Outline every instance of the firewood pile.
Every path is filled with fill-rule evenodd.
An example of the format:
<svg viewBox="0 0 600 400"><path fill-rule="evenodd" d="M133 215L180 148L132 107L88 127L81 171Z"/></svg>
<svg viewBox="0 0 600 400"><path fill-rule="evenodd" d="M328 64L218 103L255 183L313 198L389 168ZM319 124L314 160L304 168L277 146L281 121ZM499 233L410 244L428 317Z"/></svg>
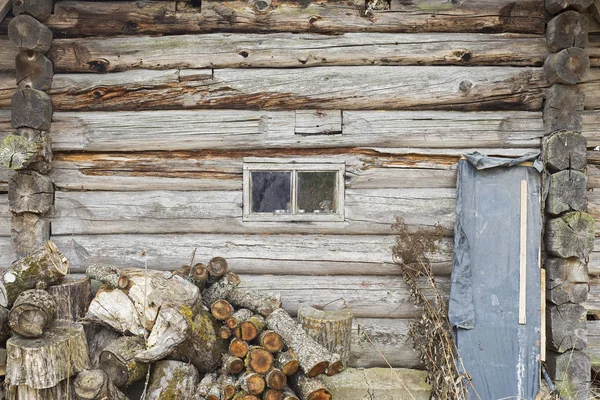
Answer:
<svg viewBox="0 0 600 400"><path fill-rule="evenodd" d="M323 374L333 375L343 370L348 359L352 315L348 313L328 313L309 306L298 313L300 325L283 308L279 294L240 289L240 277L228 269L226 259L219 257L212 258L206 265L192 262L173 272L106 266L89 266L83 279L70 279L68 261L50 240L34 253L15 262L2 275L0 290L0 343L5 343L5 349L0 349L0 365L5 371L5 398L12 399L125 399L127 387L135 382L144 382L144 399L247 400L326 400L332 397L319 376ZM91 282L101 284L92 299Z"/></svg>

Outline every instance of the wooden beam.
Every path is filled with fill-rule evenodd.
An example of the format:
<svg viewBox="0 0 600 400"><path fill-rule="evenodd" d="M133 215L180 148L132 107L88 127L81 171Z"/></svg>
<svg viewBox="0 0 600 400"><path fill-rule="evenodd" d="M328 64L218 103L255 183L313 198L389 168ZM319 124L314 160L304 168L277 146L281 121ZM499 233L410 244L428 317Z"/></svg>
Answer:
<svg viewBox="0 0 600 400"><path fill-rule="evenodd" d="M12 7L12 1L10 0L0 0L0 23L2 22Z"/></svg>

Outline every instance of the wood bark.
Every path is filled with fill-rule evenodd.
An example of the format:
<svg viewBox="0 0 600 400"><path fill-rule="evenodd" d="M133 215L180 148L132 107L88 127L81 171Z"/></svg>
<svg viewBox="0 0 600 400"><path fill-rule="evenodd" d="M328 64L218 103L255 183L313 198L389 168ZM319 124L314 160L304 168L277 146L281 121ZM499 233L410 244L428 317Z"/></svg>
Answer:
<svg viewBox="0 0 600 400"><path fill-rule="evenodd" d="M267 373L273 366L274 359L272 354L259 346L251 346L246 357L245 362L246 367L248 371L254 372L263 375Z"/></svg>
<svg viewBox="0 0 600 400"><path fill-rule="evenodd" d="M229 353L234 356L237 357L241 358L245 358L248 352L249 348L249 346L247 342L241 339L235 338L234 338L230 341L229 346Z"/></svg>
<svg viewBox="0 0 600 400"><path fill-rule="evenodd" d="M257 395L263 393L266 387L266 383L264 378L260 374L253 372L246 372L245 374L241 375L237 383L237 387L248 393L253 395Z"/></svg>
<svg viewBox="0 0 600 400"><path fill-rule="evenodd" d="M9 181L9 208L12 213L23 213L28 212L40 214L46 214L51 210L54 202L54 188L51 178L33 171L23 171L13 175Z"/></svg>
<svg viewBox="0 0 600 400"><path fill-rule="evenodd" d="M545 7L548 12L552 14L557 14L565 10L571 10L582 11L589 7L592 4L593 0L564 0L566 1L558 0L545 0Z"/></svg>
<svg viewBox="0 0 600 400"><path fill-rule="evenodd" d="M19 52L16 58L16 80L18 88L31 88L44 91L50 89L54 72L52 62L40 52L29 51Z"/></svg>
<svg viewBox="0 0 600 400"><path fill-rule="evenodd" d="M90 370L83 370L77 375L73 382L73 390L78 399L85 400L100 400L104 399L119 400L125 400L127 397L113 385L108 376L102 369L92 369Z"/></svg>
<svg viewBox="0 0 600 400"><path fill-rule="evenodd" d="M0 306L12 305L17 296L23 291L41 286L47 286L60 283L66 274L69 268L68 261L52 241L48 241L41 247L29 256L20 259L16 261L3 273L1 281L4 286L0 290L4 295L0 297Z"/></svg>
<svg viewBox="0 0 600 400"><path fill-rule="evenodd" d="M11 241L15 250L16 255L20 257L25 257L32 254L50 239L50 222L48 218L32 213L23 213L21 214L13 214L11 218Z"/></svg>
<svg viewBox="0 0 600 400"><path fill-rule="evenodd" d="M265 323L265 319L260 315L254 315L243 322L239 326L240 338L245 341L251 341L257 338L262 331L264 327Z"/></svg>
<svg viewBox="0 0 600 400"><path fill-rule="evenodd" d="M49 95L39 90L31 88L24 88L16 91L11 98L11 124L13 128L20 128L24 127L46 131L50 129L53 109L51 100Z"/></svg>
<svg viewBox="0 0 600 400"><path fill-rule="evenodd" d="M588 28L587 19L581 14L575 11L567 11L558 15L548 22L546 30L546 40L549 51L553 53L572 47L586 48L588 41Z"/></svg>
<svg viewBox="0 0 600 400"><path fill-rule="evenodd" d="M287 383L287 375L280 370L276 368L272 368L272 369L268 371L265 375L265 381L268 387L278 391L283 390Z"/></svg>
<svg viewBox="0 0 600 400"><path fill-rule="evenodd" d="M584 307L578 304L564 304L562 305L552 305L547 308L547 342L550 348L560 353L564 352L571 349L580 350L584 349L587 345L586 324L586 311Z"/></svg>
<svg viewBox="0 0 600 400"><path fill-rule="evenodd" d="M581 113L584 108L585 94L575 86L571 85L554 85L546 92L546 100L544 104L544 126L546 134L548 134L563 130L566 131L581 132L582 128L582 120Z"/></svg>
<svg viewBox="0 0 600 400"><path fill-rule="evenodd" d="M39 22L34 18L28 15L19 15L11 20L8 27L8 35L12 43L21 50L27 50L36 51L44 53L50 49L53 37L52 31L45 25Z"/></svg>
<svg viewBox="0 0 600 400"><path fill-rule="evenodd" d="M230 303L225 300L221 299L212 303L210 307L211 313L215 319L220 321L224 321L229 318L232 314L234 310Z"/></svg>
<svg viewBox="0 0 600 400"><path fill-rule="evenodd" d="M45 389L53 387L74 374L90 367L84 330L80 324L62 320L58 320L49 326L39 339L30 339L18 336L11 337L7 342L7 349L9 360L7 364L6 380L11 385L25 385L35 389Z"/></svg>
<svg viewBox="0 0 600 400"><path fill-rule="evenodd" d="M99 265L90 265L86 270L86 274L90 279L94 279L106 284L111 288L126 289L129 284L129 280L126 275L123 275L118 268L114 267Z"/></svg>
<svg viewBox="0 0 600 400"><path fill-rule="evenodd" d="M56 315L56 303L53 297L49 293L44 290L31 289L23 292L17 297L9 314L9 327L16 333L22 336L33 338L39 337L43 334L44 328L54 320Z"/></svg>
<svg viewBox="0 0 600 400"><path fill-rule="evenodd" d="M85 317L88 307L92 297L91 292L91 286L89 278L86 277L74 278L70 276L60 284L51 286L47 288L48 293L53 297L56 303L56 318L74 321L77 321Z"/></svg>
<svg viewBox="0 0 600 400"><path fill-rule="evenodd" d="M268 316L276 310L280 309L282 305L281 300L281 296L277 293L262 293L250 290L238 289L231 291L227 297L228 301L235 306L249 309L263 316Z"/></svg>
<svg viewBox="0 0 600 400"><path fill-rule="evenodd" d="M223 360L222 365L222 370L226 372L227 374L231 374L235 375L240 373L244 368L244 361L239 358L225 352L222 357Z"/></svg>
<svg viewBox="0 0 600 400"><path fill-rule="evenodd" d="M299 364L297 356L292 351L288 350L288 351L277 353L274 365L288 376L292 376L297 372L299 368Z"/></svg>
<svg viewBox="0 0 600 400"><path fill-rule="evenodd" d="M550 375L562 396L569 396L576 400L586 400L590 398L590 386L589 377L591 365L589 356L580 351L570 351L565 353L548 352L547 359L547 367Z"/></svg>
<svg viewBox="0 0 600 400"><path fill-rule="evenodd" d="M581 172L572 170L564 170L551 175L549 181L549 185L546 202L546 212L553 215L558 215L566 211L585 211L587 207L586 195L587 187L587 175Z"/></svg>
<svg viewBox="0 0 600 400"><path fill-rule="evenodd" d="M232 329L236 327L241 323L253 316L253 312L251 310L243 308L239 308L241 309L236 310L232 315L225 320L226 325L230 328Z"/></svg>
<svg viewBox="0 0 600 400"><path fill-rule="evenodd" d="M589 57L583 49L576 47L570 47L548 56L544 64L544 69L547 80L553 84L576 84L582 81L590 69L590 62Z"/></svg>
<svg viewBox="0 0 600 400"><path fill-rule="evenodd" d="M152 369L150 381L146 395L146 399L150 400L169 399L186 399L191 398L200 379L199 373L193 365L171 360L164 360L154 364Z"/></svg>
<svg viewBox="0 0 600 400"><path fill-rule="evenodd" d="M594 227L595 221L589 214L580 212L569 212L558 218L548 220L546 227L546 232L545 236L546 242L546 249L551 255L564 258L575 257L585 258L592 252L594 245Z"/></svg>
<svg viewBox="0 0 600 400"><path fill-rule="evenodd" d="M223 277L214 283L209 287L202 293L202 299L204 304L209 307L215 302L221 299L228 299L229 294L241 283L240 279L234 272L228 271Z"/></svg>
<svg viewBox="0 0 600 400"><path fill-rule="evenodd" d="M262 331L258 337L258 343L259 345L272 353L276 353L281 351L285 344L283 340L280 335L273 331L269 330L264 330L266 331Z"/></svg>
<svg viewBox="0 0 600 400"><path fill-rule="evenodd" d="M331 394L325 386L320 378L311 378L300 372L291 377L290 385L302 400L328 400L332 398Z"/></svg>
<svg viewBox="0 0 600 400"><path fill-rule="evenodd" d="M99 364L99 357L101 352L122 335L114 330L95 323L88 323L84 326L86 334L88 347L88 352L92 368L97 369Z"/></svg>
<svg viewBox="0 0 600 400"><path fill-rule="evenodd" d="M25 14L33 16L36 19L40 21L44 21L49 18L52 12L53 6L53 0L12 0L13 8L12 10L14 15L18 15Z"/></svg>
<svg viewBox="0 0 600 400"><path fill-rule="evenodd" d="M99 368L106 372L113 384L120 388L126 387L132 383L145 378L149 364L137 361L134 356L145 349L144 339L136 336L123 336L114 341L101 352L99 358Z"/></svg>
<svg viewBox="0 0 600 400"><path fill-rule="evenodd" d="M300 400L292 390L287 386L286 386L283 391L283 400Z"/></svg>
<svg viewBox="0 0 600 400"><path fill-rule="evenodd" d="M559 132L544 140L543 152L546 165L552 172L570 169L582 171L586 168L587 162L587 140L582 134L574 132Z"/></svg>
<svg viewBox="0 0 600 400"><path fill-rule="evenodd" d="M197 394L203 397L206 397L213 386L217 384L217 374L213 372L207 372L200 381L197 387Z"/></svg>

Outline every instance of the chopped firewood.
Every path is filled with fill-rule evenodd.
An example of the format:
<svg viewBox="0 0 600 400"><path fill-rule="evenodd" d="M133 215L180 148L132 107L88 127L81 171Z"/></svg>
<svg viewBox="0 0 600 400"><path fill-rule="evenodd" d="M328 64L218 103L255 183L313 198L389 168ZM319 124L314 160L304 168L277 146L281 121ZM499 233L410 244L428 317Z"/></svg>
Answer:
<svg viewBox="0 0 600 400"><path fill-rule="evenodd" d="M225 374L220 376L219 380L219 384L221 389L221 394L222 400L228 400L232 399L235 394L236 390L236 379L231 375Z"/></svg>
<svg viewBox="0 0 600 400"><path fill-rule="evenodd" d="M120 333L113 330L102 325L93 323L89 323L83 326L86 333L88 346L88 352L91 364L93 368L98 368L100 353L110 344L121 336Z"/></svg>
<svg viewBox="0 0 600 400"><path fill-rule="evenodd" d="M299 367L299 363L296 355L291 351L282 352L278 353L275 362L275 366L283 372L288 376L290 376L294 374L298 371Z"/></svg>
<svg viewBox="0 0 600 400"><path fill-rule="evenodd" d="M309 378L303 373L300 372L291 377L290 385L302 400L328 400L332 398L331 394L324 385L320 378Z"/></svg>
<svg viewBox="0 0 600 400"><path fill-rule="evenodd" d="M219 338L223 339L224 340L229 339L232 335L231 329L229 327L225 326L221 326L219 329L217 334Z"/></svg>
<svg viewBox="0 0 600 400"><path fill-rule="evenodd" d="M129 296L119 289L112 289L107 285L101 286L96 295L89 305L86 315L86 319L112 328L122 333L129 332L135 335L142 336L146 334L146 330L143 326L136 308Z"/></svg>
<svg viewBox="0 0 600 400"><path fill-rule="evenodd" d="M264 328L265 322L264 318L260 315L254 315L243 322L239 325L241 337L241 339L247 341L251 341L258 337Z"/></svg>
<svg viewBox="0 0 600 400"><path fill-rule="evenodd" d="M265 390L266 386L266 382L262 376L256 373L252 372L247 372L239 378L237 383L237 387L250 394L257 395L261 393Z"/></svg>
<svg viewBox="0 0 600 400"><path fill-rule="evenodd" d="M209 261L208 266L208 271L211 278L218 278L224 276L228 270L228 264L226 260L222 257L214 257Z"/></svg>
<svg viewBox="0 0 600 400"><path fill-rule="evenodd" d="M9 327L16 333L23 336L34 338L41 336L46 325L53 321L56 313L56 303L51 295L44 290L39 290L33 289L22 292L15 301L13 307L9 313Z"/></svg>
<svg viewBox="0 0 600 400"><path fill-rule="evenodd" d="M116 388L104 371L99 369L81 371L74 380L73 387L75 394L79 399L86 400L101 400L106 399L125 400L126 396Z"/></svg>
<svg viewBox="0 0 600 400"><path fill-rule="evenodd" d="M163 305L160 310L151 332L147 340L146 349L135 355L135 359L142 362L149 363L160 360L166 357L171 353L189 337L190 333L190 327L185 317L179 312L177 308L170 305Z"/></svg>
<svg viewBox="0 0 600 400"><path fill-rule="evenodd" d="M228 353L224 353L222 358L223 358L222 368L226 373L231 374L237 374L242 371L244 367L244 363L242 359L234 356Z"/></svg>
<svg viewBox="0 0 600 400"><path fill-rule="evenodd" d="M273 353L276 353L282 350L284 346L284 342L280 335L275 332L271 330L265 330L259 335L258 340L259 345L263 347L267 350Z"/></svg>
<svg viewBox="0 0 600 400"><path fill-rule="evenodd" d="M229 302L223 299L219 299L211 304L210 308L212 316L218 320L223 321L230 317L233 313L233 308Z"/></svg>
<svg viewBox="0 0 600 400"><path fill-rule="evenodd" d="M241 339L235 338L233 339L232 339L229 345L229 353L234 356L237 357L241 358L245 358L248 352L249 348L249 346L247 342Z"/></svg>
<svg viewBox="0 0 600 400"><path fill-rule="evenodd" d="M329 361L329 365L326 372L326 375L331 376L335 375L345 369L345 363L341 361L341 357L340 355L336 353L332 353L330 358Z"/></svg>
<svg viewBox="0 0 600 400"><path fill-rule="evenodd" d="M250 394L245 391L240 391L234 396L233 400L260 400L257 396Z"/></svg>
<svg viewBox="0 0 600 400"><path fill-rule="evenodd" d="M90 265L86 270L86 274L90 279L94 279L106 284L113 288L126 289L129 283L129 280L127 276L123 275L119 269L114 267L109 266L95 265Z"/></svg>
<svg viewBox="0 0 600 400"><path fill-rule="evenodd" d="M99 360L99 367L106 372L113 383L120 388L130 385L132 383L145 378L149 364L135 360L135 355L145 349L144 338L133 336L123 336L113 342L100 353Z"/></svg>
<svg viewBox="0 0 600 400"><path fill-rule="evenodd" d="M163 360L154 364L151 371L151 376L145 399L149 400L172 399L187 399L192 397L196 390L197 385L199 381L199 373L193 365L178 361L168 360Z"/></svg>
<svg viewBox="0 0 600 400"><path fill-rule="evenodd" d="M225 320L225 324L230 328L232 329L236 328L239 324L243 322L249 318L253 316L254 313L250 310L249 309L241 308L234 312L230 317Z"/></svg>
<svg viewBox="0 0 600 400"><path fill-rule="evenodd" d="M225 299L229 300L228 296L241 282L241 281L238 275L230 271L228 271L224 276L214 283L203 292L202 297L204 304L208 307L216 301L220 299Z"/></svg>
<svg viewBox="0 0 600 400"><path fill-rule="evenodd" d="M209 277L209 274L207 266L201 263L197 263L192 267L188 276L188 279L197 286L203 290L206 283Z"/></svg>
<svg viewBox="0 0 600 400"><path fill-rule="evenodd" d="M210 388L209 392L206 397L206 400L221 400L221 390L218 384L216 384Z"/></svg>
<svg viewBox="0 0 600 400"><path fill-rule="evenodd" d="M272 368L265 376L265 380L268 387L277 391L281 390L286 386L287 382L287 375L280 370L276 368Z"/></svg>
<svg viewBox="0 0 600 400"><path fill-rule="evenodd" d="M282 391L269 388L262 394L262 400L282 400L283 398L283 393Z"/></svg>
<svg viewBox="0 0 600 400"><path fill-rule="evenodd" d="M199 395L203 397L207 396L210 390L213 386L217 385L217 374L213 372L211 372L204 375L204 376L199 383L196 390Z"/></svg>
<svg viewBox="0 0 600 400"><path fill-rule="evenodd" d="M249 350L245 360L245 364L249 371L255 372L259 374L265 374L272 368L273 364L273 355L268 351L261 347L257 346L252 346Z"/></svg>
<svg viewBox="0 0 600 400"><path fill-rule="evenodd" d="M266 317L270 315L273 311L282 307L281 297L279 293L267 293L243 289L233 289L226 298L232 305L242 308L247 308Z"/></svg>
<svg viewBox="0 0 600 400"><path fill-rule="evenodd" d="M288 387L290 386L286 386L283 390L283 396L282 400L300 400L294 392Z"/></svg>

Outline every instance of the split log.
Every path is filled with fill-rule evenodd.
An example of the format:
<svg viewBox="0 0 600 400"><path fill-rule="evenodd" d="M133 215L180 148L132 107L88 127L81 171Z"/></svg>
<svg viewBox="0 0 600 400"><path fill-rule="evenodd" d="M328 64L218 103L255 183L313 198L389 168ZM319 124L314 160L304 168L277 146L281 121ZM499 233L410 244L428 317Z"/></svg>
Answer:
<svg viewBox="0 0 600 400"><path fill-rule="evenodd" d="M283 400L300 400L292 390L287 386L286 386L283 391Z"/></svg>
<svg viewBox="0 0 600 400"><path fill-rule="evenodd" d="M150 400L171 399L187 399L192 397L195 392L200 379L199 374L195 367L192 365L177 361L169 360L160 361L153 365L150 381L146 394L146 399Z"/></svg>
<svg viewBox="0 0 600 400"><path fill-rule="evenodd" d="M85 317L91 298L91 286L89 278L85 277L74 279L70 277L60 284L51 286L47 288L48 293L53 297L56 303L56 318L74 321L77 321Z"/></svg>
<svg viewBox="0 0 600 400"><path fill-rule="evenodd" d="M258 346L251 346L249 350L245 360L245 364L248 370L260 374L265 374L272 369L274 360L272 354L266 350Z"/></svg>
<svg viewBox="0 0 600 400"><path fill-rule="evenodd" d="M283 393L282 391L269 388L262 394L262 400L282 400L283 398Z"/></svg>
<svg viewBox="0 0 600 400"><path fill-rule="evenodd" d="M97 265L90 265L86 270L86 274L90 279L94 279L106 284L111 288L125 289L129 284L129 280L126 275L122 275L119 269L114 267L105 266Z"/></svg>
<svg viewBox="0 0 600 400"><path fill-rule="evenodd" d="M113 384L120 388L128 386L132 383L145 378L148 368L148 364L136 360L135 356L145 349L144 339L136 336L123 336L114 341L101 352L99 358L99 368L106 372Z"/></svg>
<svg viewBox="0 0 600 400"><path fill-rule="evenodd" d="M587 336L586 323L587 313L585 308L578 304L564 304L562 305L552 305L547 308L547 335L547 342L549 347L561 353L570 349L581 350L587 346Z"/></svg>
<svg viewBox="0 0 600 400"><path fill-rule="evenodd" d="M591 362L589 356L580 351L570 351L562 354L549 351L547 355L547 363L548 371L557 388L562 396L568 396L576 400L587 400L592 398L590 391L590 378Z"/></svg>
<svg viewBox="0 0 600 400"><path fill-rule="evenodd" d="M285 310L280 309L273 312L267 319L267 324L268 328L280 334L290 349L294 352L298 359L300 367L305 374L311 378L317 376L326 371L329 366L329 359L331 359L331 353L325 348L309 336L292 318Z"/></svg>
<svg viewBox="0 0 600 400"><path fill-rule="evenodd" d="M213 257L209 262L207 268L208 268L209 276L215 280L223 276L227 273L228 269L228 265L226 259L222 257Z"/></svg>
<svg viewBox="0 0 600 400"><path fill-rule="evenodd" d="M593 0L545 0L545 7L548 12L552 14L557 14L565 10L571 10L582 11L589 7L592 4Z"/></svg>
<svg viewBox="0 0 600 400"><path fill-rule="evenodd" d="M588 41L588 30L587 19L581 14L575 11L567 11L558 15L548 22L546 30L546 41L549 52L554 53L570 47L586 48Z"/></svg>
<svg viewBox="0 0 600 400"><path fill-rule="evenodd" d="M39 286L47 286L60 283L68 271L69 265L67 260L52 241L48 241L39 249L29 256L20 259L16 261L3 273L0 288L0 306L11 305L20 293L26 290L35 288Z"/></svg>
<svg viewBox="0 0 600 400"><path fill-rule="evenodd" d="M224 321L232 315L234 310L230 303L223 299L219 299L211 304L210 307L211 313L215 319L220 321Z"/></svg>
<svg viewBox="0 0 600 400"><path fill-rule="evenodd" d="M54 202L54 187L51 178L33 171L22 171L11 176L9 183L9 208L12 213L21 213L28 212L40 214L46 214L51 210Z"/></svg>
<svg viewBox="0 0 600 400"><path fill-rule="evenodd" d="M122 291L118 289L112 289L107 285L101 286L96 295L90 303L86 315L87 320L110 327L122 333L128 332L135 335L142 336L146 335L146 329L142 323L136 307L130 297Z"/></svg>
<svg viewBox="0 0 600 400"><path fill-rule="evenodd" d="M231 338L232 334L232 332L230 328L224 325L219 328L217 335L220 338L224 340Z"/></svg>
<svg viewBox="0 0 600 400"><path fill-rule="evenodd" d="M594 235L595 221L592 216L586 213L578 212L569 212L558 218L548 220L547 224L545 237L546 241L546 249L551 255L563 258L576 257L585 258L592 252L594 245Z"/></svg>
<svg viewBox="0 0 600 400"><path fill-rule="evenodd" d="M569 169L580 171L584 171L587 164L587 140L582 134L573 132L559 132L545 139L543 149L544 158L547 168L554 172Z"/></svg>
<svg viewBox="0 0 600 400"><path fill-rule="evenodd" d="M80 324L62 320L57 320L37 339L29 339L18 336L11 337L7 342L7 349L8 357L6 380L10 385L25 385L35 389L45 389L54 387L67 378L85 369L91 368L87 352L87 345L83 328Z"/></svg>
<svg viewBox="0 0 600 400"><path fill-rule="evenodd" d="M281 297L279 293L265 293L251 290L235 289L229 293L229 294L226 298L234 306L242 308L246 308L266 317L270 315L274 311L282 307Z"/></svg>
<svg viewBox="0 0 600 400"><path fill-rule="evenodd" d="M332 398L331 394L324 385L321 379L317 378L310 378L300 372L291 377L290 382L290 386L301 399L306 400L328 400Z"/></svg>
<svg viewBox="0 0 600 400"><path fill-rule="evenodd" d="M54 320L56 313L56 303L53 297L49 293L44 290L31 289L23 292L17 297L9 314L9 327L16 333L25 337L36 338L41 336L45 327Z"/></svg>
<svg viewBox="0 0 600 400"><path fill-rule="evenodd" d="M73 389L76 396L82 400L101 400L105 399L118 400L125 400L128 398L112 384L108 376L103 370L97 369L91 370L82 370L73 381Z"/></svg>
<svg viewBox="0 0 600 400"><path fill-rule="evenodd" d="M119 333L112 329L107 328L99 324L93 323L89 323L83 326L86 333L88 348L88 352L92 368L98 368L100 353L113 342L121 336Z"/></svg>
<svg viewBox="0 0 600 400"><path fill-rule="evenodd" d="M236 310L232 315L225 320L225 324L230 328L233 329L237 327L241 323L253 316L253 312L250 310L245 308L241 308Z"/></svg>
<svg viewBox="0 0 600 400"><path fill-rule="evenodd" d="M244 363L242 359L227 353L226 352L223 356L222 370L226 372L227 374L231 374L235 375L241 372L244 367Z"/></svg>
<svg viewBox="0 0 600 400"><path fill-rule="evenodd" d="M283 340L280 335L275 332L270 330L265 330L267 331L262 331L258 337L258 343L259 345L272 353L276 353L281 351L285 344Z"/></svg>
<svg viewBox="0 0 600 400"><path fill-rule="evenodd" d="M32 213L12 214L11 235L11 239L15 252L18 257L25 257L32 254L50 239L50 221L48 218Z"/></svg>
<svg viewBox="0 0 600 400"><path fill-rule="evenodd" d="M135 359L145 363L151 363L166 358L169 354L173 352L189 337L190 331L190 327L186 318L182 314L176 306L175 307L165 303L160 309L152 330L147 340L146 349L136 354Z"/></svg>
<svg viewBox="0 0 600 400"><path fill-rule="evenodd" d="M11 98L11 126L16 129L19 128L28 128L46 131L50 129L53 110L50 96L39 90L28 88L24 88L16 91Z"/></svg>
<svg viewBox="0 0 600 400"><path fill-rule="evenodd" d="M243 340L247 341L251 341L258 337L262 331L264 327L265 323L265 319L260 315L254 315L243 322L239 325L240 337Z"/></svg>
<svg viewBox="0 0 600 400"><path fill-rule="evenodd" d="M28 51L23 51L18 54L15 61L16 65L16 79L17 85L20 89L27 88L31 88L43 91L50 89L54 72L52 62L40 52Z"/></svg>
<svg viewBox="0 0 600 400"><path fill-rule="evenodd" d="M586 196L587 188L587 174L573 170L564 170L551 175L549 181L549 185L546 202L546 212L553 215L558 215L566 211L585 211L587 206Z"/></svg>
<svg viewBox="0 0 600 400"><path fill-rule="evenodd" d="M253 372L247 372L239 378L237 383L237 387L248 393L253 395L257 395L263 392L266 387L266 383L263 377L257 373Z"/></svg>
<svg viewBox="0 0 600 400"><path fill-rule="evenodd" d="M200 381L196 389L197 394L202 397L206 397L208 394L211 388L217 384L217 374L213 372L210 372L205 374L203 378Z"/></svg>
<svg viewBox="0 0 600 400"><path fill-rule="evenodd" d="M353 316L350 311L346 310L327 311L319 310L313 307L303 307L298 310L298 320L308 335L332 353L339 355L339 360L331 360L327 374L331 376L345 368L348 364L350 356L350 350Z"/></svg>
<svg viewBox="0 0 600 400"><path fill-rule="evenodd" d="M234 337L229 344L229 353L234 356L237 357L244 359L248 353L249 347L248 343L241 339L235 338Z"/></svg>
<svg viewBox="0 0 600 400"><path fill-rule="evenodd" d="M273 368L265 374L265 381L268 387L278 391L283 390L287 383L287 375L280 370L276 368Z"/></svg>
<svg viewBox="0 0 600 400"><path fill-rule="evenodd" d="M218 381L219 386L220 385L222 397L222 400L228 400L232 399L235 394L236 390L236 381L233 376L229 375L221 375Z"/></svg>
<svg viewBox="0 0 600 400"><path fill-rule="evenodd" d="M228 296L241 282L240 278L234 272L228 271L223 277L214 283L202 293L202 298L205 305L209 307L215 302L221 299L225 299L229 300Z"/></svg>
<svg viewBox="0 0 600 400"><path fill-rule="evenodd" d="M40 21L44 21L49 18L52 12L53 6L53 0L12 0L12 4L13 6L12 10L14 15L18 15L25 14L33 16L36 19Z"/></svg>
<svg viewBox="0 0 600 400"><path fill-rule="evenodd" d="M582 118L581 113L584 109L585 94L574 85L553 85L546 93L546 100L544 104L544 112L543 116L545 132L549 134L559 131L563 131L582 132Z"/></svg>
<svg viewBox="0 0 600 400"><path fill-rule="evenodd" d="M274 365L288 376L288 377L293 375L297 372L299 368L299 364L297 356L293 352L288 350L289 351L278 353L276 357L275 363Z"/></svg>
<svg viewBox="0 0 600 400"><path fill-rule="evenodd" d="M556 53L550 54L546 59L544 66L544 70L548 81L553 84L576 84L582 81L590 69L590 62L589 57L583 48L571 47Z"/></svg>
<svg viewBox="0 0 600 400"><path fill-rule="evenodd" d="M45 25L41 23L34 18L28 15L19 15L11 20L8 27L8 34L11 42L21 50L27 50L36 51L44 53L50 49L53 37L52 31Z"/></svg>

